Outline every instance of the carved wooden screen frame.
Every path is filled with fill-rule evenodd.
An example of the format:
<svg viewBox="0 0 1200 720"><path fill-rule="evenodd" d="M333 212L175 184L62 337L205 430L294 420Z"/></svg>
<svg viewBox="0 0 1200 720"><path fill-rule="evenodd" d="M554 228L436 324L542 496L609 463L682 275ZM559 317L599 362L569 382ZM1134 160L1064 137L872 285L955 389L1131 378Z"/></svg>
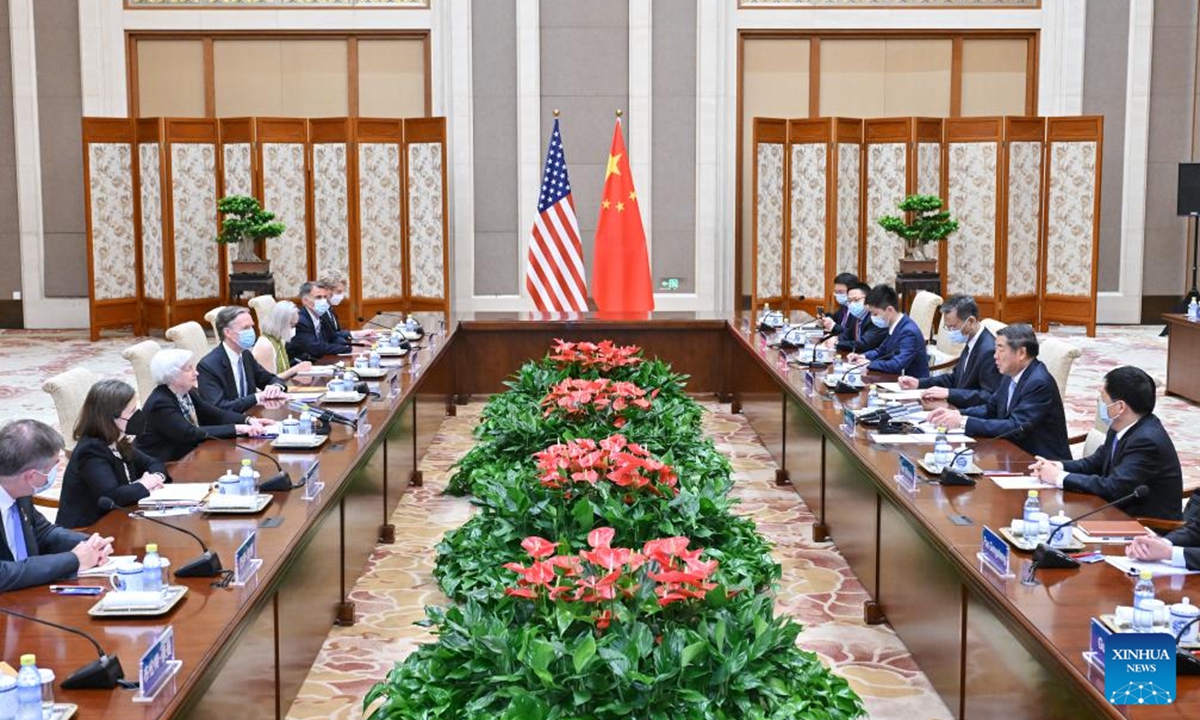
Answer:
<svg viewBox="0 0 1200 720"><path fill-rule="evenodd" d="M137 229L137 212L139 188L137 180L137 152L135 127L132 120L108 118L83 118L82 129L85 219L88 273L90 338L98 341L101 329L130 326L140 335L145 331L140 309L142 293L140 234ZM127 146L129 166L127 170L130 186L128 227L124 229L133 245L125 251L110 253L110 259L106 261L108 268L114 267L113 262L133 272L133 282L128 285L131 294L97 299L97 277L107 274L105 268L97 268L96 253L100 241L97 236L102 221L93 214L92 172L102 173L113 168L93 167L91 149L93 145ZM114 178L109 177L102 185L109 185ZM122 229L118 228L114 231L122 235ZM48 262L46 270L54 266Z"/></svg>
<svg viewBox="0 0 1200 720"><path fill-rule="evenodd" d="M361 298L358 293L351 291L359 286L358 273L359 238L357 188L357 149L354 137L354 121L348 118L308 119L310 171L309 176L308 201L311 212L309 225L310 231L312 280L336 275L346 284L347 296L339 306L332 308L341 327L358 327L357 318L360 314ZM346 254L347 264L345 270L322 268L322 240L320 222L319 185L322 181L322 174L319 170L318 145L344 145L345 155L345 210Z"/></svg>
<svg viewBox="0 0 1200 720"><path fill-rule="evenodd" d="M862 221L864 238L861 254L862 281L873 286L882 283L893 284L898 270L898 259L894 269L885 269L882 275L872 271L873 259L883 249L878 240L872 245L872 232L879 238L889 238L888 244L896 243L877 223L879 217L897 212L896 203L887 203L874 209L871 202L872 192L871 149L873 145L901 145L903 149L904 167L901 171L904 186L896 201L912 193L915 183L913 139L915 132L916 118L903 118L881 118L864 120L863 164L863 186ZM901 240L898 258L903 257L903 244Z"/></svg>
<svg viewBox="0 0 1200 720"><path fill-rule="evenodd" d="M960 228L942 243L940 268L944 296L967 294L974 298L979 305L981 317L997 318L1005 276L1003 264L1005 237L1002 233L1001 219L1004 214L1005 202L1002 161L1003 120L999 117L974 117L970 118L947 118L944 123L943 166L944 188L943 198L949 211L960 222ZM955 186L956 177L951 174L956 165L955 156L959 145L976 147L962 149L963 154L976 149L991 153L993 165L990 180L992 184L991 220L976 223L961 205L952 203L951 191ZM992 272L988 273L992 284L991 293L985 293L972 286L964 287L957 284L958 279L951 271L951 247L957 256L959 246L969 242L973 244L964 250L969 256L988 248L973 245L975 239L971 234L973 224L982 232L991 232ZM965 157L971 172L976 171L978 158ZM980 172L977 177L983 181L985 173ZM974 263L979 262L979 256L969 260ZM979 210L989 210L981 203Z"/></svg>
<svg viewBox="0 0 1200 720"><path fill-rule="evenodd" d="M752 188L754 213L752 220L751 309L755 312L764 305L773 304L776 309L784 309L786 295L785 276L786 246L786 231L788 224L787 182L788 178L787 135L787 120L775 118L754 118L753 145L754 154ZM760 267L765 250L759 236L760 209L766 200L760 188L759 165L759 148L765 145L778 145L782 156L782 163L778 202L780 209L780 230L778 240L780 260L779 284L771 288L770 294L759 293Z"/></svg>
<svg viewBox="0 0 1200 720"><path fill-rule="evenodd" d="M1006 323L1023 322L1037 326L1039 318L1039 280L1042 274L1041 255L1044 241L1045 153L1046 119L1042 117L1023 117L1012 116L1004 118L1004 137L1001 167L1004 196L1003 211L1000 215L1003 242L1002 264L1003 272L998 319ZM1036 182L1036 198L1030 204L1036 215L1029 229L1035 232L1031 266L1028 258L1018 258L1011 241L1014 227L1020 220L1013 222L1015 193L1012 184L1014 165L1014 144L1037 143L1036 157L1038 164L1034 178ZM1019 266L1031 271L1033 293L1014 292L1011 275ZM1018 213L1024 208L1020 205L1016 205Z"/></svg>

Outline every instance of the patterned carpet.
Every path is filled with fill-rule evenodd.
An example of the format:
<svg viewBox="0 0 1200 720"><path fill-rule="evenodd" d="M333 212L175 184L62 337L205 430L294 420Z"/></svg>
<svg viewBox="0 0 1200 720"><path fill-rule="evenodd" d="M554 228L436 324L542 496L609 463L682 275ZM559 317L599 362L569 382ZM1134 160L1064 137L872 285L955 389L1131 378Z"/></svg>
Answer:
<svg viewBox="0 0 1200 720"><path fill-rule="evenodd" d="M866 626L861 619L864 590L833 545L811 541L811 514L791 489L774 487L774 464L748 425L725 406L709 404L704 427L733 462L739 511L754 518L762 534L775 544L775 556L785 569L776 607L806 625L798 643L817 653L860 693L872 718L914 720L952 717L896 636L885 626ZM366 573L352 592L359 618L354 627L333 629L287 717L296 719L361 717L361 699L370 686L418 644L433 639L425 629L414 625L426 605L446 602L431 578L435 544L444 532L463 523L472 512L468 500L441 496L449 467L472 445L471 433L481 405L475 404L446 419L421 465L427 483L405 496L393 518L398 533L395 545L377 547ZM1053 334L1079 347L1083 353L1073 368L1068 386L1067 417L1072 433L1085 431L1093 422L1096 394L1105 371L1120 364L1134 364L1147 370L1160 384L1159 414L1178 446L1187 483L1200 486L1200 428L1190 422L1195 404L1160 395L1165 378L1166 339L1157 337L1157 327L1100 327L1097 338L1088 338L1074 328L1057 328ZM82 365L100 376L134 378L120 351L138 340L110 334L93 344L79 331L0 331L0 422L17 417L34 417L57 425L56 413L40 385L49 375Z"/></svg>

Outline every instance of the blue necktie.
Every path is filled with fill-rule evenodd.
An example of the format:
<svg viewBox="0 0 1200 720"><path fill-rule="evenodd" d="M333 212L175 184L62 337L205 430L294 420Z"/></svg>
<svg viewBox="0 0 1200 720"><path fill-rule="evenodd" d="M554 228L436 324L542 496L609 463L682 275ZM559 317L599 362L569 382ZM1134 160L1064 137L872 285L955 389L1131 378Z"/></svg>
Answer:
<svg viewBox="0 0 1200 720"><path fill-rule="evenodd" d="M1006 416L1009 414L1010 408L1015 390L1016 382L1010 381L1005 409Z"/></svg>
<svg viewBox="0 0 1200 720"><path fill-rule="evenodd" d="M10 507L8 512L9 516L9 526L11 530L10 544L13 554L14 561L22 561L28 557L24 534L24 530L20 514L19 506L14 502Z"/></svg>

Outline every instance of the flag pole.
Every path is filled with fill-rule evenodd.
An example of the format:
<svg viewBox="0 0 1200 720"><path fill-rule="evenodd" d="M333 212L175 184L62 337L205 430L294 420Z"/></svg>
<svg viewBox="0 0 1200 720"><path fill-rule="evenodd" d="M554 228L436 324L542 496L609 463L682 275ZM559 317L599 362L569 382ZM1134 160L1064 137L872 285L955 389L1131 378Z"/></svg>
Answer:
<svg viewBox="0 0 1200 720"><path fill-rule="evenodd" d="M560 117L560 110L556 108L553 111L553 115L556 119Z"/></svg>

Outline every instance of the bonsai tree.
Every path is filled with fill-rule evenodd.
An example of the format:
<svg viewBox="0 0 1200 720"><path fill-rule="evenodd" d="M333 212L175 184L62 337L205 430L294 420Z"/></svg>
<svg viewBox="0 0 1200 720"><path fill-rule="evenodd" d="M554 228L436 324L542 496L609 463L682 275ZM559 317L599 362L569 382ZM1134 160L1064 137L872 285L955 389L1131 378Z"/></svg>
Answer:
<svg viewBox="0 0 1200 720"><path fill-rule="evenodd" d="M255 244L259 240L278 237L285 231L285 224L274 221L276 215L263 209L258 201L251 196L226 196L218 202L218 211L224 215L220 233L216 238L217 242L237 246L236 261L261 261L256 252Z"/></svg>
<svg viewBox="0 0 1200 720"><path fill-rule="evenodd" d="M929 243L945 240L947 236L959 228L958 221L950 217L950 212L942 210L943 204L939 196L914 194L908 196L898 205L898 209L905 213L911 213L912 221L907 223L904 218L899 216L885 216L878 220L879 226L903 239L906 245L906 258L911 259Z"/></svg>

